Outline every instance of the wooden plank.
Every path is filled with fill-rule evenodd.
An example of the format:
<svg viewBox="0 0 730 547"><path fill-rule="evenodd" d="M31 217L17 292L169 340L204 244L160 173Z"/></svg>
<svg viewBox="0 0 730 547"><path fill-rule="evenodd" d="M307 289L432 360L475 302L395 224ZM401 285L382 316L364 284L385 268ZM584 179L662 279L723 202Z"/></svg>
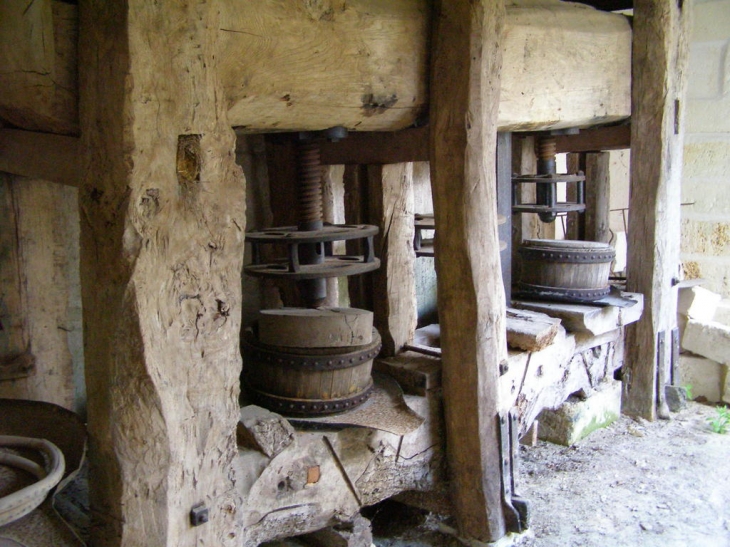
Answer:
<svg viewBox="0 0 730 547"><path fill-rule="evenodd" d="M644 307L644 295L633 293L622 293L626 297L637 301L632 307L621 308L614 306L600 306L585 304L573 304L553 302L525 301L516 301L512 304L517 308L539 312L562 320L562 324L568 332L586 333L592 336L598 336L638 321L642 314Z"/></svg>
<svg viewBox="0 0 730 547"><path fill-rule="evenodd" d="M645 294L646 304L642 319L627 330L627 352L624 379L623 412L651 420L657 416L657 404L665 389L656 390L657 368L668 369L671 351L659 352L657 339L660 331L670 331L676 324L676 290L672 287L679 262L682 152L684 127L681 123L684 101L689 14L683 12L680 4L672 0L644 0L636 2L634 17L633 74L632 94L631 175L630 217L628 240L627 290ZM657 357L662 352L666 358L657 364Z"/></svg>
<svg viewBox="0 0 730 547"><path fill-rule="evenodd" d="M415 282L413 274L415 265L415 252L413 248L414 220L413 163L368 166L370 214L371 222L379 226L380 232L375 238L376 254L381 259L381 267L372 273L374 324L381 334L383 345L382 355L387 357L397 354L404 345L412 340L417 321L417 311Z"/></svg>
<svg viewBox="0 0 730 547"><path fill-rule="evenodd" d="M507 308L506 315L507 343L509 347L529 351L540 351L552 343L561 328L561 321L546 314Z"/></svg>
<svg viewBox="0 0 730 547"><path fill-rule="evenodd" d="M31 178L35 178L73 186L79 186L81 164L80 147L80 138L4 128L0 128L0 171Z"/></svg>
<svg viewBox="0 0 730 547"><path fill-rule="evenodd" d="M616 126L605 126L586 129L581 130L579 133L571 135L559 135L555 136L556 146L557 153L584 152L594 152L611 150L626 149L631 148L631 124L625 124Z"/></svg>
<svg viewBox="0 0 730 547"><path fill-rule="evenodd" d="M431 390L441 386L441 361L438 357L425 355L410 351L405 351L393 357L376 359L373 364L373 370L389 374L398 382L405 393L424 396Z"/></svg>
<svg viewBox="0 0 730 547"><path fill-rule="evenodd" d="M421 161L428 161L428 141L429 129L427 125L423 127L412 128L394 132L370 132L364 133L352 132L345 138L336 142L324 142L321 147L322 163L331 165L340 164L390 164Z"/></svg>
<svg viewBox="0 0 730 547"><path fill-rule="evenodd" d="M586 158L586 176L585 197L586 201L585 222L585 240L609 243L612 237L609 226L610 208L610 155L607 151L599 153L587 153Z"/></svg>
<svg viewBox="0 0 730 547"><path fill-rule="evenodd" d="M498 430L498 391L499 363L506 355L505 304L499 255L496 183L496 124L499 101L501 58L501 38L505 15L504 1L449 0L436 3L436 24L432 50L430 163L437 237L435 261L438 273L438 303L443 359L443 387L448 458L453 499L459 532L463 538L494 542L506 533L501 497L501 471Z"/></svg>

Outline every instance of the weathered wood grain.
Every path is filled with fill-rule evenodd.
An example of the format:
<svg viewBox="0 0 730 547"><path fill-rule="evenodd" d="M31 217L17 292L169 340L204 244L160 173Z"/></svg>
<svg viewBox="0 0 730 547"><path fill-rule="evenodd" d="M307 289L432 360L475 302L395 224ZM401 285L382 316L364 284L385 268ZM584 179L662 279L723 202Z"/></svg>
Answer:
<svg viewBox="0 0 730 547"><path fill-rule="evenodd" d="M0 321L4 325L0 334L0 356L13 357L25 355L35 360L35 372L29 376L0 383L0 397L19 398L51 402L69 409L74 409L73 361L69 348L68 333L73 329L69 314L69 302L73 284L71 273L73 266L70 262L73 248L77 243L73 235L72 224L78 221L76 210L77 193L75 189L41 181L3 175L0 179L0 285Z"/></svg>
<svg viewBox="0 0 730 547"><path fill-rule="evenodd" d="M397 2L328 0L321 2L267 2L222 2L219 35L222 53L220 72L222 90L230 105L229 118L234 125L256 130L303 130L324 129L336 125L359 130L393 130L408 127L424 112L427 104L426 85L429 12L428 3L421 0L401 0Z"/></svg>
<svg viewBox="0 0 730 547"><path fill-rule="evenodd" d="M481 541L495 541L505 534L501 497L501 471L498 436L498 401L497 384L500 362L506 355L505 323L505 300L500 269L496 184L496 126L502 61L501 40L505 11L504 2L458 0L437 2L435 16L436 23L432 55L430 163L437 237L435 255L438 278L438 305L443 357L443 386L448 457L453 499L460 535Z"/></svg>
<svg viewBox="0 0 730 547"><path fill-rule="evenodd" d="M226 117L227 107L217 84L219 7L212 3L84 0L80 1L81 126L84 174L80 189L82 241L81 247L91 472L92 544L107 547L150 545L176 547L199 545L239 546L241 533L240 496L234 489L239 383L241 359L238 347L245 211L245 181L235 161L235 136ZM209 522L201 526L190 526L190 508L202 502L209 510Z"/></svg>
<svg viewBox="0 0 730 547"><path fill-rule="evenodd" d="M631 126L627 123L620 125L590 128L583 130L576 134L560 135L555 135L556 149L556 153L564 153L595 152L609 150L629 149L631 145Z"/></svg>
<svg viewBox="0 0 730 547"><path fill-rule="evenodd" d="M373 306L375 325L381 333L383 340L383 356L393 356L408 342L412 340L417 321L416 291L414 278L415 252L413 248L414 220L413 163L403 163L388 165L368 165L370 215L371 223L379 225L380 231L376 239L376 255L381 259L381 267L370 275L373 287Z"/></svg>
<svg viewBox="0 0 730 547"><path fill-rule="evenodd" d="M587 153L586 158L586 180L585 197L586 201L585 220L585 240L607 243L611 242L611 234L609 226L610 208L610 171L609 167L610 155L607 151L598 153Z"/></svg>
<svg viewBox="0 0 730 547"><path fill-rule="evenodd" d="M80 186L82 159L79 139L74 137L5 128L0 128L0 171L31 178L40 179L72 186Z"/></svg>
<svg viewBox="0 0 730 547"><path fill-rule="evenodd" d="M425 123L428 109L428 47L432 22L430 1L331 0L303 3L268 0L255 2L219 1L221 11L217 30L221 56L216 74L229 109L230 123L250 132L294 131L343 125L358 131L391 131ZM625 17L555 0L522 0L510 3L503 49L505 55L499 123L501 131L532 130L595 125L629 117L630 29ZM0 98L0 117L24 129L72 134L78 134L78 101L76 40L77 6L60 0L35 1L24 15L25 4L7 3L0 19L0 38L7 70L1 78L8 92Z"/></svg>
<svg viewBox="0 0 730 547"><path fill-rule="evenodd" d="M561 321L544 314L508 308L506 312L507 343L509 347L530 351L540 351L552 343L561 328Z"/></svg>
<svg viewBox="0 0 730 547"><path fill-rule="evenodd" d="M602 12L587 6L552 0L519 0L508 4L502 48L504 55L498 123L501 131L522 131L591 126L627 118L630 112L631 30L627 19L621 15Z"/></svg>
<svg viewBox="0 0 730 547"><path fill-rule="evenodd" d="M671 351L658 352L658 336L661 331L670 332L676 322L676 294L673 284L679 262L681 181L683 138L682 114L686 75L687 37L690 13L672 0L639 0L635 2L634 21L632 105L630 220L628 242L627 290L644 294L646 299L644 314L639 322L628 328L626 365L623 378L623 412L653 420L657 415L657 400L664 391L663 385L657 388L657 373L668 368ZM663 362L656 362L660 352L666 357Z"/></svg>

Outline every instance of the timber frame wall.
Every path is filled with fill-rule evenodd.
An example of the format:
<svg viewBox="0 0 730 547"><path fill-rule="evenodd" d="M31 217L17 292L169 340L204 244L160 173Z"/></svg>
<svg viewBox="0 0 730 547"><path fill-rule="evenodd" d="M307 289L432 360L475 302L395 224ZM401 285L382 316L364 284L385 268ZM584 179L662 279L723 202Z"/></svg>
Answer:
<svg viewBox="0 0 730 547"><path fill-rule="evenodd" d="M82 226L81 270L84 302L94 546L159 546L236 545L240 530L233 464L238 407L240 276L243 254L245 182L234 159L235 139L214 71L222 56L214 33L220 16L213 3L80 0L80 139L0 128L0 170L78 186ZM496 380L505 351L505 304L501 280L495 186L496 156L496 120L501 64L498 44L504 17L504 0L444 0L436 5L432 61L430 138L417 159L430 158L439 244L437 255L448 454L453 476L453 499L461 536L483 542L499 539L505 531L500 494ZM670 329L675 316L672 283L680 234L666 227L678 225L681 164L683 69L688 8L673 0L635 1L632 207L635 212L630 228L629 289L646 294L647 315L630 333L625 395L625 411L653 419L662 391L656 385L667 365L657 361L659 332ZM208 525L192 528L187 520L191 507L203 501L211 511Z"/></svg>

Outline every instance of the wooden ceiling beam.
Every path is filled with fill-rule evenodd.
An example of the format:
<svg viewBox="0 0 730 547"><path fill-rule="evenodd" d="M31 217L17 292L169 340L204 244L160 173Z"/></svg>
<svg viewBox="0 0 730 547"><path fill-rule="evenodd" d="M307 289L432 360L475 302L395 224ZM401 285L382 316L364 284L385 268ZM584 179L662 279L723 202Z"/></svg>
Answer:
<svg viewBox="0 0 730 547"><path fill-rule="evenodd" d="M75 137L5 128L0 128L0 171L26 177L39 179L79 187L79 177L80 139Z"/></svg>
<svg viewBox="0 0 730 547"><path fill-rule="evenodd" d="M578 133L573 135L559 135L555 137L556 143L556 153L563 153L592 152L626 149L631 148L631 126L628 124L624 125L598 127L582 130Z"/></svg>

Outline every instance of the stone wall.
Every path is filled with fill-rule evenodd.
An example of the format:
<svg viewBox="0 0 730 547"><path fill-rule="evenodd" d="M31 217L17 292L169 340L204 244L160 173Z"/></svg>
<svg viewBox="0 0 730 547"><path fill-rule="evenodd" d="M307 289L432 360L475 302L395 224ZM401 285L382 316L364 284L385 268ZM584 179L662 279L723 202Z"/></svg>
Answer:
<svg viewBox="0 0 730 547"><path fill-rule="evenodd" d="M685 129L684 165L682 191L682 229L681 256L687 278L706 278L705 288L730 297L730 0L696 0L694 7L694 20L690 49L690 66Z"/></svg>

